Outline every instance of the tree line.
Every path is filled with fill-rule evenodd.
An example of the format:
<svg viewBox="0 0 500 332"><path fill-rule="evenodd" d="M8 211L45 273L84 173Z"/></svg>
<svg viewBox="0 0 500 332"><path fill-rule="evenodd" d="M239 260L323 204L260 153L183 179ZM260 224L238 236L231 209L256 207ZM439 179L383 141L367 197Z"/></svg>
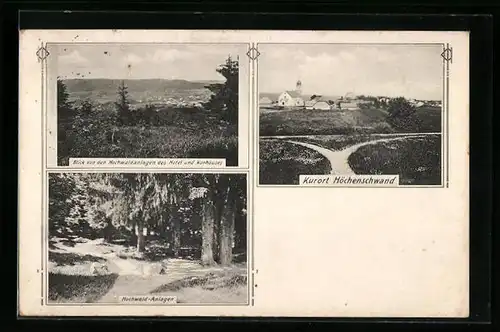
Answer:
<svg viewBox="0 0 500 332"><path fill-rule="evenodd" d="M246 254L246 236L247 226L246 207L247 203L246 190L246 176L241 174L158 174L144 173L140 174L124 173L62 173L49 176L49 232L52 237L71 238L77 236L85 238L101 238L109 242L121 240L136 248L138 253L144 253L150 240L157 239L164 244L169 255L179 256L181 248L186 247L195 248L203 264L208 265L218 264L227 265L231 263L235 254Z"/></svg>

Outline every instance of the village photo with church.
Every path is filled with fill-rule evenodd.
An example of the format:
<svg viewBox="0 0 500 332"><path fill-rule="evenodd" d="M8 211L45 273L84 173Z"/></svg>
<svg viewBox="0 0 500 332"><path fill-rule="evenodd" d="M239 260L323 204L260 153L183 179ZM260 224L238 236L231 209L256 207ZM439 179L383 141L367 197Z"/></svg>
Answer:
<svg viewBox="0 0 500 332"><path fill-rule="evenodd" d="M442 186L442 165L443 73L442 44L413 45L401 44L259 44L258 73L259 108L259 185L299 185L299 175L399 175L399 186Z"/></svg>

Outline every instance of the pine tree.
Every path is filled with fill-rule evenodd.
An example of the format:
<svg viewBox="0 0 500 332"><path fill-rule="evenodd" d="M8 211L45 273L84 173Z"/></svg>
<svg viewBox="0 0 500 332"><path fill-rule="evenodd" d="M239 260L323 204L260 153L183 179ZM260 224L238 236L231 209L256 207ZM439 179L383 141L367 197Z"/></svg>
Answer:
<svg viewBox="0 0 500 332"><path fill-rule="evenodd" d="M122 80L118 88L118 99L115 103L117 110L117 122L121 125L129 125L132 120L132 115L129 100L128 89L123 80Z"/></svg>
<svg viewBox="0 0 500 332"><path fill-rule="evenodd" d="M233 60L229 55L226 62L215 70L219 73L227 80L222 84L219 83L206 86L206 88L212 91L213 93L209 102L205 104L205 108L218 115L220 119L231 124L237 124L238 118L238 100L239 78L239 65L238 60Z"/></svg>
<svg viewBox="0 0 500 332"><path fill-rule="evenodd" d="M90 198L88 191L88 182L85 178L86 174L80 173L72 174L74 183L73 191L68 201L70 206L70 210L66 219L66 223L71 230L84 236L89 234L90 228L89 224Z"/></svg>
<svg viewBox="0 0 500 332"><path fill-rule="evenodd" d="M69 100L69 95L67 91L67 87L59 77L57 80L57 121L58 125L57 136L58 145L57 146L57 151L58 161L59 165L68 165L69 161L70 148L67 142L68 135L68 131L71 127L72 116L74 115L72 103Z"/></svg>
<svg viewBox="0 0 500 332"><path fill-rule="evenodd" d="M72 176L64 173L54 173L49 175L49 230L50 236L65 236L68 230L66 223L66 219L71 209L71 207L67 199L72 195L75 185Z"/></svg>

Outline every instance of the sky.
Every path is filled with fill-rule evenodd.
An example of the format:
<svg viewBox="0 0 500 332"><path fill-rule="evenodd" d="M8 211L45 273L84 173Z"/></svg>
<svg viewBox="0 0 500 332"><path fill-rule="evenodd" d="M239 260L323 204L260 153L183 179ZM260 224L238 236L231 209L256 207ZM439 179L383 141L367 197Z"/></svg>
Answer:
<svg viewBox="0 0 500 332"><path fill-rule="evenodd" d="M367 95L396 97L401 96L408 98L436 100L442 100L442 90L443 60L441 56L442 45L361 45L331 44L327 45L313 44L302 45L298 44L276 45L259 44L260 55L258 59L259 77L259 92L279 93L288 90L294 90L297 80L301 80L303 94L318 94L334 96L341 96L350 92L356 95Z"/></svg>
<svg viewBox="0 0 500 332"><path fill-rule="evenodd" d="M198 44L182 45L153 45L149 44L143 45L122 45L116 44L80 45L70 44L53 46L57 48L58 76L65 78L96 78L125 79L149 79L156 78L194 80L225 80L222 76L215 69L226 61L228 55L246 57L246 45L202 45ZM52 54L55 50L49 50Z"/></svg>

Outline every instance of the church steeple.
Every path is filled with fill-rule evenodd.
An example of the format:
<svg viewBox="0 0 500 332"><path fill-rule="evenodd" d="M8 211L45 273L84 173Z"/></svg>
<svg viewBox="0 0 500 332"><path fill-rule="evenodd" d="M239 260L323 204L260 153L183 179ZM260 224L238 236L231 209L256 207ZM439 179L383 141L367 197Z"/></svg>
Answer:
<svg viewBox="0 0 500 332"><path fill-rule="evenodd" d="M296 84L296 91L297 93L302 94L302 83L299 79Z"/></svg>

